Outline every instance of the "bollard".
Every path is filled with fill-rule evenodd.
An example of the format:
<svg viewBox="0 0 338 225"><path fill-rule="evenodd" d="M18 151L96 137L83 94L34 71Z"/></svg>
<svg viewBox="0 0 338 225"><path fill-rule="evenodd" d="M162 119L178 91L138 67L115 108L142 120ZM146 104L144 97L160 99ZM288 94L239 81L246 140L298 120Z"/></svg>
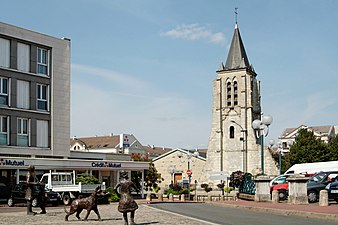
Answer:
<svg viewBox="0 0 338 225"><path fill-rule="evenodd" d="M151 194L152 193L148 192L146 198L146 202L149 203L151 202Z"/></svg>
<svg viewBox="0 0 338 225"><path fill-rule="evenodd" d="M185 194L181 194L180 199L183 203L185 200Z"/></svg>
<svg viewBox="0 0 338 225"><path fill-rule="evenodd" d="M277 204L275 203L279 203L279 195L277 190L273 190L272 193L272 203Z"/></svg>
<svg viewBox="0 0 338 225"><path fill-rule="evenodd" d="M173 194L171 192L169 195L169 201L174 201L173 196Z"/></svg>
<svg viewBox="0 0 338 225"><path fill-rule="evenodd" d="M328 200L328 191L326 190L322 190L320 191L319 202L319 206L327 206L329 205Z"/></svg>
<svg viewBox="0 0 338 225"><path fill-rule="evenodd" d="M159 191L158 194L158 200L162 202L163 200L163 192Z"/></svg>
<svg viewBox="0 0 338 225"><path fill-rule="evenodd" d="M212 195L210 193L208 196L208 201L212 201Z"/></svg>

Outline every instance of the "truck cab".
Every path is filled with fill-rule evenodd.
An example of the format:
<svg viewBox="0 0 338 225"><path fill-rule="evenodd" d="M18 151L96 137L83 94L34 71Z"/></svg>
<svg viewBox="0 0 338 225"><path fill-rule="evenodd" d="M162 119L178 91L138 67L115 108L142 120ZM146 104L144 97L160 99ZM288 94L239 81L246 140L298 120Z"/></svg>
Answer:
<svg viewBox="0 0 338 225"><path fill-rule="evenodd" d="M65 172L59 172L51 173L52 172L44 174L43 175L41 178L40 182L45 184L46 189L51 189L55 186L66 185L73 185L75 184L75 180L73 174L75 173Z"/></svg>

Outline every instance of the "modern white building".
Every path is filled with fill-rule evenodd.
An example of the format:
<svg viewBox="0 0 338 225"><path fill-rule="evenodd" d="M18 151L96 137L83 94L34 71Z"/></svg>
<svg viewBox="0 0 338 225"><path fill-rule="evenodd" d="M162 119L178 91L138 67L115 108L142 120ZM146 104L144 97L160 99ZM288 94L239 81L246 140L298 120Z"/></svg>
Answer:
<svg viewBox="0 0 338 225"><path fill-rule="evenodd" d="M51 170L86 172L94 175L102 181L106 181L108 185L114 185L118 180L118 170L143 171L149 167L148 162L131 162L129 156L96 152L77 152L69 150L70 125L70 38L57 38L0 22L0 182L12 185L24 179L29 165L34 165L40 174Z"/></svg>

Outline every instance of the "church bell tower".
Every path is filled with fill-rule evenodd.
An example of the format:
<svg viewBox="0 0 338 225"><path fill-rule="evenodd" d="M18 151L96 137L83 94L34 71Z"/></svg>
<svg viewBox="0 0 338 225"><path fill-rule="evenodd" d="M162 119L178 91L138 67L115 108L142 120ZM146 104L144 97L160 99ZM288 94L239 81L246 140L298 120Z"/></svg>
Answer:
<svg viewBox="0 0 338 225"><path fill-rule="evenodd" d="M253 170L260 169L260 147L251 124L256 119L260 119L261 113L260 81L257 79L257 75L253 67L249 62L239 30L237 22L236 22L233 36L226 62L221 64L216 72L216 78L213 83L212 125L207 154L208 155L206 165L204 170L205 174L218 171L228 175L237 170L253 173Z"/></svg>

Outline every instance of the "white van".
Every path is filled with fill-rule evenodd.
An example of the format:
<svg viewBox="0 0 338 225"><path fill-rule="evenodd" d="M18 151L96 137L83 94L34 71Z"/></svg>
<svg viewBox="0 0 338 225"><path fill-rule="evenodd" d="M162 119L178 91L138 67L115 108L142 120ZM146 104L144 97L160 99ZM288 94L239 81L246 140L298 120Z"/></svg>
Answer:
<svg viewBox="0 0 338 225"><path fill-rule="evenodd" d="M284 174L305 174L312 175L322 171L328 172L326 171L338 171L338 161L328 161L326 162L322 162L306 163L296 164L290 167Z"/></svg>

